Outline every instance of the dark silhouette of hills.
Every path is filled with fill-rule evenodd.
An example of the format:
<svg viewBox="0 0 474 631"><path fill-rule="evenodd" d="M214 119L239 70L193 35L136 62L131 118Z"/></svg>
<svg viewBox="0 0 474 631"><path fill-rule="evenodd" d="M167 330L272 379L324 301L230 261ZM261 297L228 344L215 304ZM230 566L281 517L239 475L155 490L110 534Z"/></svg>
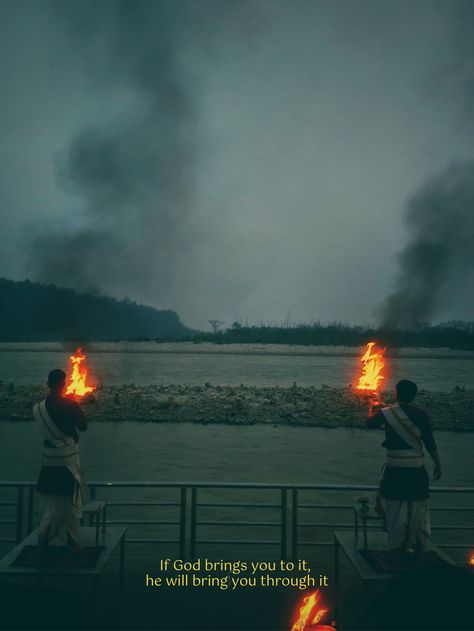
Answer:
<svg viewBox="0 0 474 631"><path fill-rule="evenodd" d="M75 290L26 281L18 282L0 278L0 341L74 341L101 340L180 338L193 332L181 323L177 314L170 310L160 310L147 306L139 305L127 299L121 301L103 296L87 294L79 294Z"/></svg>
<svg viewBox="0 0 474 631"><path fill-rule="evenodd" d="M74 290L25 281L18 282L0 278L0 342L59 341L168 340L183 340L221 344L276 344L338 346L361 346L372 340L390 348L405 347L445 347L463 350L474 350L474 322L452 321L437 324L421 323L412 329L350 325L335 322L323 324L319 322L309 324L244 326L235 321L229 328L214 332L207 332L190 329L183 325L175 312L136 304L128 299L122 300L96 295L78 293Z"/></svg>

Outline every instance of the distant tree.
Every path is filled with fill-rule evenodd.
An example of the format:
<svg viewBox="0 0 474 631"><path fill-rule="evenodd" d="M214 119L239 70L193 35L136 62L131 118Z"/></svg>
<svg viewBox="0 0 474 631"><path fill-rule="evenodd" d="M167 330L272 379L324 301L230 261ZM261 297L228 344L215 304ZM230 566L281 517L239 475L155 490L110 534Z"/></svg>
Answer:
<svg viewBox="0 0 474 631"><path fill-rule="evenodd" d="M220 328L224 323L224 321L214 320L208 320L208 321L212 328L214 334L216 334L218 333Z"/></svg>

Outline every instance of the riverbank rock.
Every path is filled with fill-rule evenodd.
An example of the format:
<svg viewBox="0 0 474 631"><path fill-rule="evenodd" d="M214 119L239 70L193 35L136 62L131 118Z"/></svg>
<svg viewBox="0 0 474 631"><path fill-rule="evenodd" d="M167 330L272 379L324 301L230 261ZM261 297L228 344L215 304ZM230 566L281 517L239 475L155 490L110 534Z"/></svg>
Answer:
<svg viewBox="0 0 474 631"><path fill-rule="evenodd" d="M154 385L140 387L134 384L99 388L92 396L81 399L80 404L90 421L192 422L203 423L246 424L265 423L322 427L363 427L369 405L370 395L362 394L349 388L313 387L300 387L296 384L289 388L277 387L218 386ZM450 392L436 392L420 391L416 403L430 414L435 429L455 431L474 431L474 391L457 388ZM44 388L33 386L20 386L13 384L0 384L0 420L30 420L32 405L45 396ZM389 393L381 393L384 400L389 401Z"/></svg>

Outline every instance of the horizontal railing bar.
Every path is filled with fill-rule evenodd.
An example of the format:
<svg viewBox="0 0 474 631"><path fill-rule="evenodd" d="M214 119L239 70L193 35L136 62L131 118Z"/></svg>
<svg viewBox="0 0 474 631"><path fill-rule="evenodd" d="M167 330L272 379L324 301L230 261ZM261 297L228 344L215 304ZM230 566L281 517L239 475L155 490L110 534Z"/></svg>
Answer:
<svg viewBox="0 0 474 631"><path fill-rule="evenodd" d="M353 510L354 506L355 505L336 505L316 504L299 504L298 507L303 509L304 508L326 509L342 509Z"/></svg>
<svg viewBox="0 0 474 631"><path fill-rule="evenodd" d="M192 482L161 482L147 481L143 482L127 481L120 481L118 482L90 482L88 486L99 488L177 488L190 487L216 489L241 489L268 490L295 489L302 491L331 491L338 492L361 491L378 491L379 487L376 485L353 485L331 484L284 484L262 483L246 483ZM450 493L457 494L474 494L474 487L434 487L430 489L431 493L436 494ZM0 482L0 486L12 486L35 487L37 482L9 482Z"/></svg>
<svg viewBox="0 0 474 631"><path fill-rule="evenodd" d="M474 544L437 544L437 547L442 548L449 548L456 549L454 548L461 549L472 549L474 548Z"/></svg>
<svg viewBox="0 0 474 631"><path fill-rule="evenodd" d="M319 484L315 485L305 484L265 483L249 483L241 482L237 483L227 482L195 482L191 481L175 482L166 482L144 481L140 482L122 481L113 482L111 481L94 481L88 483L89 486L104 487L135 487L180 488L184 486L188 487L205 488L246 489L260 489L264 490L271 489L278 490L284 488L288 489L297 488L303 490L332 490L336 491L340 490L344 491L357 490L378 490L379 485L352 485L330 484ZM469 492L474 492L474 487L465 489ZM446 489L447 492L453 489Z"/></svg>
<svg viewBox="0 0 474 631"><path fill-rule="evenodd" d="M126 543L127 545L132 544L140 544L144 543L149 544L157 544L166 543L179 544L180 542L179 540L175 540L167 539L163 540L157 539L129 539L127 536Z"/></svg>
<svg viewBox="0 0 474 631"><path fill-rule="evenodd" d="M464 512L474 512L474 507L436 507L430 506L430 511L440 511L457 512L455 511ZM340 508L344 508L353 510L354 506L341 507L335 506L326 506L323 508L329 508L333 509ZM379 516L372 514L368 515L368 519L381 519ZM299 509L306 508L314 508L311 506L303 505L299 504L298 507Z"/></svg>
<svg viewBox="0 0 474 631"><path fill-rule="evenodd" d="M118 482L90 482L88 486L107 487L144 487L179 488L185 486L204 488L247 489L274 489L276 490L284 488L289 489L296 488L300 490L319 490L336 491L369 490L378 491L380 485L353 485L331 484L290 484L282 483L278 484L270 483L235 483L213 482L157 482L149 481L140 482L120 481ZM432 487L429 492L438 493L474 493L474 487Z"/></svg>
<svg viewBox="0 0 474 631"><path fill-rule="evenodd" d="M300 522L297 527L315 527L348 528L353 528L355 524L351 523L318 523ZM376 528L377 526L370 524L366 524L367 528Z"/></svg>
<svg viewBox="0 0 474 631"><path fill-rule="evenodd" d="M15 520L0 520L0 525L8 525L15 524L18 522Z"/></svg>
<svg viewBox="0 0 474 631"><path fill-rule="evenodd" d="M312 546L331 547L335 546L333 541L313 542L298 541L298 544L300 546ZM470 549L474 548L474 544L469 545L463 544L437 544L438 548L464 549Z"/></svg>
<svg viewBox="0 0 474 631"><path fill-rule="evenodd" d="M205 502L205 503L198 502L197 505L200 507L245 507L268 508L281 508L281 504L277 504L263 503L262 504L256 503L210 503Z"/></svg>
<svg viewBox="0 0 474 631"><path fill-rule="evenodd" d="M474 511L474 507L441 507L431 506L430 504L430 511Z"/></svg>
<svg viewBox="0 0 474 631"><path fill-rule="evenodd" d="M173 521L155 521L133 520L107 520L106 525L141 525L145 526L150 525L179 525L181 522Z"/></svg>
<svg viewBox="0 0 474 631"><path fill-rule="evenodd" d="M107 502L107 507L122 506L166 506L173 507L180 506L179 502L135 502L119 501L115 501L103 500Z"/></svg>
<svg viewBox="0 0 474 631"><path fill-rule="evenodd" d="M281 546L281 540L276 541L246 540L209 540L196 540L196 544L200 545L203 544L228 544L232 545L236 544L261 545L274 545Z"/></svg>
<svg viewBox="0 0 474 631"><path fill-rule="evenodd" d="M150 506L177 507L181 504L174 502L167 503L137 502L116 502L107 501L107 507L118 507L139 506L143 507ZM281 504L245 504L223 503L198 503L199 508L206 507L244 507L267 508L281 508ZM353 505L303 505L299 504L299 509L309 508L342 509L353 510ZM430 507L430 511L467 512L474 512L474 507ZM370 515L369 519L375 519L379 517L374 515ZM16 506L16 501L8 505Z"/></svg>
<svg viewBox="0 0 474 631"><path fill-rule="evenodd" d="M298 527L307 527L320 528L324 527L329 528L352 528L354 527L353 523L313 523L303 522L298 524ZM468 525L470 526L463 525L459 526L447 525L432 525L431 528L433 530L474 530L474 525ZM378 524L373 524L367 523L366 528L371 530L378 529L382 528L382 523Z"/></svg>
<svg viewBox="0 0 474 631"><path fill-rule="evenodd" d="M264 483L250 483L202 482L185 481L181 482L133 481L91 481L87 483L89 487L104 488L178 488L186 487L234 489L260 489L265 490L272 489L276 490L287 489L297 489L303 491L307 490L342 491L378 491L379 485L371 485L315 484ZM430 489L430 493L445 493L474 494L474 487L434 487ZM36 487L37 483L32 481L0 481L0 487Z"/></svg>
<svg viewBox="0 0 474 631"><path fill-rule="evenodd" d="M16 543L16 539L14 538L0 538L0 543Z"/></svg>
<svg viewBox="0 0 474 631"><path fill-rule="evenodd" d="M461 526L441 525L431 525L432 530L436 529L451 530L474 530L474 525L466 526L465 525Z"/></svg>
<svg viewBox="0 0 474 631"><path fill-rule="evenodd" d="M241 540L237 541L213 539L202 539L196 540L196 544L203 543L244 543L255 544L265 543L268 545L278 545L282 542L276 541L269 541L265 542L259 541L249 541ZM130 543L179 543L179 540L175 539L129 539L127 536L127 545ZM438 548L451 548L471 550L474 546L474 544L448 543L441 544L437 543ZM298 541L298 545L309 546L334 546L334 541ZM14 543L16 539L0 539L0 543L5 542Z"/></svg>
<svg viewBox="0 0 474 631"><path fill-rule="evenodd" d="M474 530L474 525L442 525L436 524L431 526L431 530ZM311 526L344 527L353 527L353 524L316 524L300 523L299 526ZM380 523L379 525L373 524L366 524L367 529L374 529L381 528L382 524Z"/></svg>
<svg viewBox="0 0 474 631"><path fill-rule="evenodd" d="M203 525L210 526L266 526L281 527L281 523L279 522L236 522L214 521L196 521L196 526L205 526Z"/></svg>

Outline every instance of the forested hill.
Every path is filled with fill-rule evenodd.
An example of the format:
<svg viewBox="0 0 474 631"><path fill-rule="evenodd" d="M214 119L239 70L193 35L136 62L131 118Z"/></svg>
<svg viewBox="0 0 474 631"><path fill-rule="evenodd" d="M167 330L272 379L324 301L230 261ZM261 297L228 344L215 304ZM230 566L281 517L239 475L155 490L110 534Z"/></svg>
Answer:
<svg viewBox="0 0 474 631"><path fill-rule="evenodd" d="M178 338L191 332L181 323L177 314L170 310L159 310L146 306L138 305L128 300L119 301L112 298L88 294L80 294L72 289L59 288L53 285L45 285L28 281L17 282L0 278L0 341L83 341L92 340L96 341L121 339Z"/></svg>

